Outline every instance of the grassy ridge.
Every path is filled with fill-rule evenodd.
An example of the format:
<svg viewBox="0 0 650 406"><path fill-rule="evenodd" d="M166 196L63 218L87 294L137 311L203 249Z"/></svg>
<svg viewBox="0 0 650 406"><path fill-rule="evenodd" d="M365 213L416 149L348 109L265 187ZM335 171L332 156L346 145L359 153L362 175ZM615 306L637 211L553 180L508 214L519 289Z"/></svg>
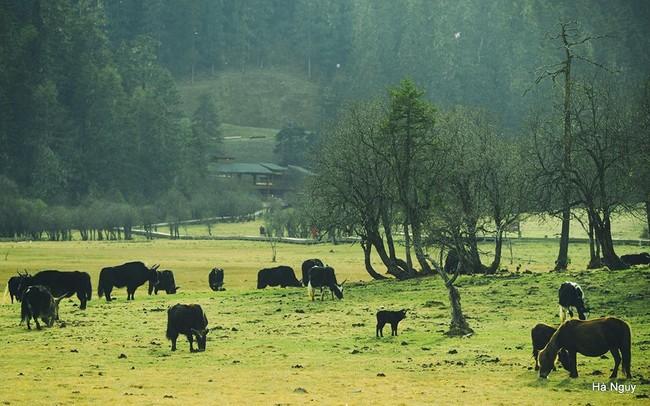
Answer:
<svg viewBox="0 0 650 406"><path fill-rule="evenodd" d="M242 126L269 128L281 128L286 121L293 121L308 129L315 129L319 119L320 105L318 86L308 80L303 76L272 69L248 69L244 71L222 71L215 77L200 77L195 79L194 83L182 82L178 84L185 113L189 118L196 109L199 95L206 92L214 96L219 116L222 122Z"/></svg>
<svg viewBox="0 0 650 406"><path fill-rule="evenodd" d="M46 267L87 270L96 284L99 267L135 259L161 263L163 268L174 269L181 289L178 295L147 296L144 286L136 292L136 301L127 302L125 289L116 289L112 304L94 297L86 311L80 311L74 300L64 300L61 309L61 323L37 333L19 325L19 305L7 303L0 305L0 332L5 342L0 373L0 399L7 404L72 404L106 402L125 404L177 404L191 398L194 403L245 404L540 404L637 404L637 395L649 395L650 361L650 313L646 308L650 293L650 270L646 268L618 272L580 271L578 263L570 273L504 273L491 277L479 276L461 277L458 282L464 311L477 334L467 338L444 338L449 318L447 292L437 277L401 282L370 282L363 269L359 247L323 245L309 246L279 245L278 261L298 268L303 258L320 257L335 266L340 279L349 278L343 301L310 302L304 289L253 289L256 270L271 264L268 244L219 241L157 241L151 242L53 243L0 243L0 280L5 280L18 267L33 270ZM613 359L578 357L580 378L570 380L565 372L553 372L547 381L540 381L531 366L530 327L539 322L557 324L557 286L566 279L582 284L593 316L616 315L631 323L633 332L632 381L637 387L634 395L592 391L592 383L606 383ZM187 340L179 338L179 350L172 354L169 341L164 338L167 307L179 302L202 304L212 327L205 354L189 354ZM375 339L374 314L379 307L411 309L400 325L400 336ZM212 265L226 268L226 292L209 292L207 274ZM543 252L545 248L535 245L530 252Z"/></svg>

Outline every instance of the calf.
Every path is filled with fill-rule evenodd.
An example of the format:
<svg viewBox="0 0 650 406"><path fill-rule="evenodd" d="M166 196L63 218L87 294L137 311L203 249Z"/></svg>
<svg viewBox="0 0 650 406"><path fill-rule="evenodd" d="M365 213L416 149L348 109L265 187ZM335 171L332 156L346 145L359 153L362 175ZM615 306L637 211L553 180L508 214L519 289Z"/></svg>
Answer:
<svg viewBox="0 0 650 406"><path fill-rule="evenodd" d="M557 329L554 327L541 323L539 323L531 330L531 334L533 350L533 356L535 359L535 371L539 371L538 353L546 346ZM562 349L559 353L559 359L563 367L569 372L569 365L568 350Z"/></svg>
<svg viewBox="0 0 650 406"><path fill-rule="evenodd" d="M225 290L223 287L224 283L224 273L223 269L213 268L209 275L209 284L210 288L214 291L218 291Z"/></svg>
<svg viewBox="0 0 650 406"><path fill-rule="evenodd" d="M153 292L157 295L159 291L164 291L168 294L175 294L180 287L176 285L173 273L171 270L166 270L162 271L157 271L157 283L150 280L148 292L150 296Z"/></svg>
<svg viewBox="0 0 650 406"><path fill-rule="evenodd" d="M201 306L197 304L176 304L168 309L168 320L167 324L166 337L172 341L171 351L176 351L176 342L180 333L186 335L190 345L190 352L200 352L205 351L206 345L206 337L209 331L207 328L208 320ZM198 349L194 351L193 344L193 339L195 335Z"/></svg>
<svg viewBox="0 0 650 406"><path fill-rule="evenodd" d="M37 319L40 318L48 327L52 326L54 321L58 319L58 307L60 302L65 296L65 295L55 299L52 295L48 287L40 285L26 287L22 297L21 310L21 323L26 320L27 328L31 330L30 320L33 318L36 324L37 330L42 329Z"/></svg>
<svg viewBox="0 0 650 406"><path fill-rule="evenodd" d="M391 336L397 336L397 328L400 321L406 318L406 310L395 311L381 310L376 313L377 320L376 333L376 337L383 337L383 328L387 322L391 325Z"/></svg>
<svg viewBox="0 0 650 406"><path fill-rule="evenodd" d="M588 311L585 306L584 301L584 295L580 286L576 283L566 281L560 286L559 291L560 319L562 324L566 319L567 312L572 319L573 315L573 309L577 310L580 321L586 319L585 313Z"/></svg>
<svg viewBox="0 0 650 406"><path fill-rule="evenodd" d="M345 281L340 285L338 285L334 269L329 266L319 267L321 266L314 266L309 271L308 294L312 301L314 300L314 288L320 288L321 298L322 302L324 295L323 289L327 286L330 290L333 298L335 294L338 299L343 299L343 285Z"/></svg>

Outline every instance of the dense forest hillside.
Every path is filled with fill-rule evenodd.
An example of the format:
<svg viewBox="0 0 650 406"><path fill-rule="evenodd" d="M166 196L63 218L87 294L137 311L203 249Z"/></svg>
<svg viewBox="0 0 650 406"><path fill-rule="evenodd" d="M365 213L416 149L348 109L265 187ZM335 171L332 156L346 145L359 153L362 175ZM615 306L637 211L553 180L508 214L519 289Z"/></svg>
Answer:
<svg viewBox="0 0 650 406"><path fill-rule="evenodd" d="M503 133L518 133L533 106L556 107L564 89L554 80L534 81L545 72L558 74L566 55L558 39L558 23L570 21L576 83L608 73L623 87L640 89L650 67L650 4L646 1L562 1L544 0L508 1L438 0L383 1L369 0L149 0L96 1L74 0L0 0L0 195L7 234L24 233L25 224L6 224L52 207L89 207L106 201L130 207L157 206L157 218L200 216L213 194L235 189L210 179L206 170L209 159L223 148L221 122L243 126L280 128L290 122L299 139L284 146L285 152L299 144L303 156L330 119L340 118L341 108L350 100L366 100L374 95L386 101L387 90L408 77L442 113L458 105L478 105L489 110L503 126Z"/></svg>

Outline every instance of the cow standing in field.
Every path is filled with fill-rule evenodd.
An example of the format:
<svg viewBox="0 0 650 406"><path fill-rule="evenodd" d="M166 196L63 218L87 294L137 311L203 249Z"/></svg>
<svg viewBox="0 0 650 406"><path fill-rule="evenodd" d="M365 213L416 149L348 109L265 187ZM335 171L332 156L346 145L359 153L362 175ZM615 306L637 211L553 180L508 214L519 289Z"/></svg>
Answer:
<svg viewBox="0 0 650 406"><path fill-rule="evenodd" d="M567 281L561 284L558 292L560 309L560 319L562 324L566 319L567 312L572 319L573 316L573 309L576 309L580 320L585 320L587 310L584 303L584 295L580 286L576 283Z"/></svg>
<svg viewBox="0 0 650 406"><path fill-rule="evenodd" d="M340 285L338 285L334 269L329 266L321 267L317 266L311 268L309 271L308 294L312 301L314 300L314 288L320 288L321 300L322 302L324 295L324 288L326 287L330 289L333 298L335 294L338 299L343 299L343 285L345 281Z"/></svg>
<svg viewBox="0 0 650 406"><path fill-rule="evenodd" d="M100 298L105 295L108 302L112 301L111 294L113 287L121 288L126 286L127 290L127 300L134 300L134 294L137 288L148 281L156 285L158 276L157 272L158 264L149 269L144 263L138 261L126 263L118 266L103 268L100 272L98 287L98 295Z"/></svg>
<svg viewBox="0 0 650 406"><path fill-rule="evenodd" d="M296 277L293 269L288 266L280 266L272 268L267 268L263 269L258 272L257 287L259 289L263 289L267 286L296 287L301 287L302 285Z"/></svg>
<svg viewBox="0 0 650 406"><path fill-rule="evenodd" d="M193 340L195 336L198 347L197 352L205 351L206 345L206 337L209 331L207 328L208 320L201 306L197 304L176 304L168 309L168 320L167 324L166 337L172 341L171 351L176 351L176 342L179 335L182 334L186 335L190 345L190 352L195 352L193 345Z"/></svg>
<svg viewBox="0 0 650 406"><path fill-rule="evenodd" d="M18 275L10 277L7 283L7 287L5 291L5 297L8 291L11 299L11 303L14 303L14 297L19 303L21 300L21 296L19 295L19 291L20 285L22 281L25 277L31 276L29 273L21 274L18 271Z"/></svg>
<svg viewBox="0 0 650 406"><path fill-rule="evenodd" d="M58 307L60 302L65 296L60 297L55 299L48 287L40 285L28 286L23 293L21 307L21 325L24 320L29 330L31 330L30 320L33 319L35 321L37 329L42 329L37 319L40 318L49 327L53 326L54 321L58 319Z"/></svg>
<svg viewBox="0 0 650 406"><path fill-rule="evenodd" d="M157 271L157 283L150 281L149 282L148 294L151 295L153 291L157 296L159 290L160 291L164 290L168 294L175 294L180 287L176 285L173 273L171 270L166 270L162 271Z"/></svg>
<svg viewBox="0 0 650 406"><path fill-rule="evenodd" d="M223 269L213 268L209 274L209 285L212 291L217 291L226 290L223 288L224 282L224 273Z"/></svg>
<svg viewBox="0 0 650 406"><path fill-rule="evenodd" d="M316 266L320 266L320 267L324 266L323 262L319 259L315 258L311 259L309 259L305 260L302 264L302 282L304 287L307 287L309 282L309 271L312 267Z"/></svg>
<svg viewBox="0 0 650 406"><path fill-rule="evenodd" d="M70 297L76 293L77 297L80 302L79 308L82 310L86 309L87 301L91 300L92 292L91 279L89 274L85 272L73 271L44 270L39 272L32 276L25 276L22 280L18 290L19 297L22 297L23 293L29 286L36 285L42 285L48 287L53 296L57 297L61 296L66 297Z"/></svg>
<svg viewBox="0 0 650 406"><path fill-rule="evenodd" d="M395 311L381 310L376 313L377 320L376 331L376 337L383 337L383 328L388 322L391 326L391 336L397 336L397 328L400 321L406 318L406 310Z"/></svg>

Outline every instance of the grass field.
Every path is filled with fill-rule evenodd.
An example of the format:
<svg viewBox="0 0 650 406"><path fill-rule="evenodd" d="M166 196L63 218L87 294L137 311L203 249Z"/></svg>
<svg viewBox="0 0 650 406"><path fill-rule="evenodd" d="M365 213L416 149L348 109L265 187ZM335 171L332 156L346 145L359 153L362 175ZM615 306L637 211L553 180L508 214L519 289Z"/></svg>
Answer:
<svg viewBox="0 0 650 406"><path fill-rule="evenodd" d="M464 338L444 337L450 316L446 290L437 277L402 282L370 280L364 270L360 248L355 245L278 245L278 262L299 269L303 259L317 256L335 267L340 280L347 279L344 299L310 302L303 288L255 290L256 271L271 264L271 246L262 242L157 240L136 242L50 242L0 243L0 280L5 280L17 270L77 269L89 272L95 287L100 267L136 260L162 264L160 269L173 269L181 289L177 295L147 296L145 285L136 292L135 301L127 302L124 288L113 292L117 300L107 303L94 297L85 311L79 311L76 298L62 301L59 323L38 332L19 325L19 305L4 301L0 306L0 332L4 342L0 373L0 401L6 404L88 404L95 403L146 404L301 405L305 404L344 405L388 404L393 405L471 404L647 404L650 374L650 268L639 268L618 272L584 271L584 265L575 260L567 273L549 272L548 255L556 253L555 241L516 244L512 249L514 258L528 258L532 273L501 272L496 276L464 276L458 282L464 311L475 334ZM583 285L592 318L613 314L631 323L633 334L632 363L633 380L616 379L616 383L636 386L633 394L593 390L593 384L603 383L610 389L608 377L614 360L578 356L578 379L570 379L565 371L552 372L548 380L538 380L531 355L530 330L538 321L557 325L557 287L567 278ZM202 304L211 326L206 353L190 354L187 341L180 336L177 351L172 353L165 332L167 307L179 302ZM375 312L379 309L410 309L396 337L375 338ZM207 284L208 271L215 266L225 268L226 292L211 292ZM619 253L638 252L638 247L622 246ZM586 248L571 246L575 256Z"/></svg>

